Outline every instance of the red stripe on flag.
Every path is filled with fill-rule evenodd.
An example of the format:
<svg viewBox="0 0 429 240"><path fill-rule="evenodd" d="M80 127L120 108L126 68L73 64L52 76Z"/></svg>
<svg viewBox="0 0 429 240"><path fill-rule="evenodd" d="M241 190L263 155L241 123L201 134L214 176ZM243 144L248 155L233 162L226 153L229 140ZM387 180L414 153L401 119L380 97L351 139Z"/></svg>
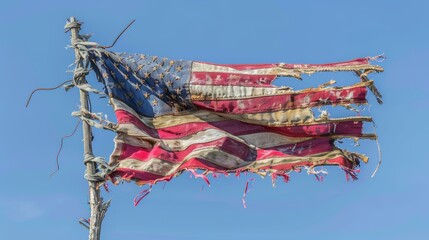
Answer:
<svg viewBox="0 0 429 240"><path fill-rule="evenodd" d="M157 130L146 125L137 117L130 113L124 110L116 110L115 113L118 123L119 124L131 124L137 127L141 130L149 135L154 138L159 138Z"/></svg>
<svg viewBox="0 0 429 240"><path fill-rule="evenodd" d="M224 138L219 140L203 144L195 144L182 151L176 151L174 152L165 150L158 146L150 149L123 144L122 152L118 161L129 159L146 162L153 158L163 160L172 163L180 163L195 150L212 146L217 148L216 151L226 152L248 162L259 161L269 158L279 158L281 157L286 158L307 156L332 151L334 148L332 141L327 138L314 139L295 144L288 144L265 149L258 149L255 155L252 148L243 144L239 147L234 148L226 145L222 146L217 146L215 143L221 141L228 142L228 139ZM208 162L212 163L212 167L220 168L218 165L209 161ZM235 140L229 139L230 142Z"/></svg>
<svg viewBox="0 0 429 240"><path fill-rule="evenodd" d="M160 175L145 171L135 169L125 168L117 168L114 172L110 174L111 178L116 177L120 177L125 180L135 180L138 184L154 183L157 181L169 181L173 177L174 177L177 172L188 169L202 169L215 172L221 172L223 173L228 170L227 168L220 166L210 162L203 159L194 158L190 158L190 159L183 163L177 170L177 171L172 174L166 176Z"/></svg>
<svg viewBox="0 0 429 240"><path fill-rule="evenodd" d="M307 137L325 135L331 134L353 136L357 137L362 136L362 129L363 123L360 121L347 121L335 123L314 124L310 125L276 127L272 127L250 124L235 120L228 120L212 122L194 122L176 125L171 127L161 128L157 131L154 129L146 130L149 128L136 117L128 112L121 110L116 110L116 114L119 124L133 124L143 131L150 133L151 136L156 138L160 137L164 139L175 139L184 137L195 133L201 131L209 129L218 129L234 135L240 135L264 132L271 132L280 134L285 136L300 137Z"/></svg>
<svg viewBox="0 0 429 240"><path fill-rule="evenodd" d="M280 135L292 137L308 137L328 135L330 134L341 135L357 137L362 136L362 130L363 122L359 121L352 121L333 123L306 125L294 126L272 127L250 124L234 120L224 120L226 121L208 122L197 122L182 124L170 127L159 129L159 136L164 139L174 139L184 137L203 130L210 129L218 129L236 136L250 134L266 132L276 133Z"/></svg>
<svg viewBox="0 0 429 240"><path fill-rule="evenodd" d="M348 121L333 123L328 123L307 125L293 126L271 127L246 123L235 120L227 120L212 122L194 122L176 125L169 127L161 128L157 130L150 128L143 123L134 115L123 110L117 110L115 113L119 124L133 124L141 130L148 133L151 136L155 138L170 139L178 139L195 133L201 131L209 129L218 129L233 135L241 135L265 132L277 133L281 135L295 137L308 137L326 135L332 134L358 137L362 136L362 132L363 122L359 121Z"/></svg>
<svg viewBox="0 0 429 240"><path fill-rule="evenodd" d="M202 169L215 172L224 172L228 170L228 168L221 166L211 162L204 159L196 158L192 158L182 164L180 168L181 169Z"/></svg>
<svg viewBox="0 0 429 240"><path fill-rule="evenodd" d="M355 88L343 89L334 89L318 91L314 92L268 96L248 98L227 100L213 100L193 101L193 104L201 108L217 112L236 114L241 114L256 113L301 108L335 104L366 103L366 87L353 87Z"/></svg>
<svg viewBox="0 0 429 240"><path fill-rule="evenodd" d="M122 150L120 155L119 160L130 158L141 161L146 161L152 158L156 158L174 163L179 163L185 159L189 155L194 151L205 148L216 148L212 151L221 151L235 156L245 161L254 161L256 157L256 151L247 145L243 143L236 140L230 138L224 137L211 142L199 143L193 144L189 146L184 150L180 151L169 151L164 149L160 146L156 145L152 148L146 148L134 146L126 144L122 144Z"/></svg>
<svg viewBox="0 0 429 240"><path fill-rule="evenodd" d="M334 146L331 139L327 138L317 138L306 141L294 144L288 144L269 148L263 149L258 149L257 154L258 152L257 160L265 159L273 157L283 157L300 156L298 157L316 154L324 152L332 151L334 148Z"/></svg>

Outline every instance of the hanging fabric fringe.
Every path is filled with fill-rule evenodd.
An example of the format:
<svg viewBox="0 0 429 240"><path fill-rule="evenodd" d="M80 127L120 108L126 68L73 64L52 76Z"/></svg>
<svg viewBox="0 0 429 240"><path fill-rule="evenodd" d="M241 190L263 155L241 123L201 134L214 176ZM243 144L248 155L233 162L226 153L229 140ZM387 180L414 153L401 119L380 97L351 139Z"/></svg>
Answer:
<svg viewBox="0 0 429 240"><path fill-rule="evenodd" d="M243 207L246 208L247 208L246 201L246 197L247 193L251 190L251 184L249 187L249 182L255 183L253 182L255 182L255 178L251 178L247 180L246 183L242 199Z"/></svg>
<svg viewBox="0 0 429 240"><path fill-rule="evenodd" d="M152 189L152 185L150 185L149 188L142 191L135 197L133 201L135 207L136 206L137 206L143 198L144 198L150 193Z"/></svg>

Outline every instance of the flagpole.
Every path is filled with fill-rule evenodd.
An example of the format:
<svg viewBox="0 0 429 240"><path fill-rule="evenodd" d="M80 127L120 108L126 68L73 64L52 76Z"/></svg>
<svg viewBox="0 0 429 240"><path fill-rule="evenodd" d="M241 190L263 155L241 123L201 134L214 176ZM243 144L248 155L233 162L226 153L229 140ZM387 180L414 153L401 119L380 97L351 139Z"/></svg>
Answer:
<svg viewBox="0 0 429 240"><path fill-rule="evenodd" d="M100 240L101 227L102 221L107 210L108 204L103 204L103 200L100 195L99 182L88 180L89 188L89 202L91 214L90 213L89 228L89 240ZM84 155L86 159L93 157L92 142L92 133L91 126L87 122L83 121L82 124L83 133ZM67 26L70 30L71 34L71 43L74 47L80 38L79 34L81 23L71 16L68 20ZM83 90L79 90L80 94L80 102L82 111L89 111L88 97L88 93ZM85 161L86 171L88 175L92 175L96 173L96 168L95 163L89 161ZM75 47L75 56L77 67L79 67L83 64L80 57L78 49ZM79 80L82 82L86 82L85 76L82 76Z"/></svg>

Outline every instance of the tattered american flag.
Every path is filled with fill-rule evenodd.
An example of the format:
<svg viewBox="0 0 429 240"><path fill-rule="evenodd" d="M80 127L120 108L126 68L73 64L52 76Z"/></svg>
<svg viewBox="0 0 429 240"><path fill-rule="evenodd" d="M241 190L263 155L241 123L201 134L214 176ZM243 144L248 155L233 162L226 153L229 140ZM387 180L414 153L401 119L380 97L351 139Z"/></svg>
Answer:
<svg viewBox="0 0 429 240"><path fill-rule="evenodd" d="M372 121L371 117L353 116L345 118L329 118L326 113L316 118L311 108L330 105L366 104L367 88L373 89L373 82L365 78L368 73L384 71L381 67L370 64L370 58L358 58L350 61L326 64L216 64L193 61L173 60L140 54L116 53L98 49L89 51L89 57L99 80L103 82L119 123L116 128L115 149L110 159L110 166L117 166L110 177L114 182L120 179L133 180L140 184L151 184L161 181L167 181L185 171L201 170L204 176L210 173L232 173L251 172L265 175L270 174L272 178L281 177L287 181L289 171L298 171L305 166L312 174L315 166L334 165L339 166L354 178L356 168L361 160L366 162L368 158L361 154L349 152L336 147L334 143L337 138L365 138L376 139L375 134L363 134L363 123ZM277 87L271 84L278 77L300 78L303 73L349 71L362 74L359 82L352 86L342 87L323 86L296 91L286 87Z"/></svg>

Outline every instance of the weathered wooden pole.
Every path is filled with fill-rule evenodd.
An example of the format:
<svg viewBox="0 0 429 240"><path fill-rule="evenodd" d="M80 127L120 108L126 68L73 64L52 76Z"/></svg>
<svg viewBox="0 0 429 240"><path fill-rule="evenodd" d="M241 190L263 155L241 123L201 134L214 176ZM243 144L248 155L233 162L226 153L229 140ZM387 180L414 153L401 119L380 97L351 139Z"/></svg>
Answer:
<svg viewBox="0 0 429 240"><path fill-rule="evenodd" d="M99 182L89 179L88 178L89 190L89 202L91 213L89 223L89 240L100 240L101 224L108 206L108 204L103 204L103 200L100 195ZM91 126L87 122L83 121L82 123L83 129L83 133L84 155L87 175L94 175L96 171L95 163L88 161L87 160L93 157L92 144L92 135ZM71 43L75 50L75 55L77 68L83 67L83 63L79 51L76 46L80 39L79 31L82 23L78 22L74 17L70 17L66 26L71 31ZM80 99L81 109L84 111L89 111L88 100L88 94L85 90L80 90ZM77 76L80 83L86 82L85 75Z"/></svg>

